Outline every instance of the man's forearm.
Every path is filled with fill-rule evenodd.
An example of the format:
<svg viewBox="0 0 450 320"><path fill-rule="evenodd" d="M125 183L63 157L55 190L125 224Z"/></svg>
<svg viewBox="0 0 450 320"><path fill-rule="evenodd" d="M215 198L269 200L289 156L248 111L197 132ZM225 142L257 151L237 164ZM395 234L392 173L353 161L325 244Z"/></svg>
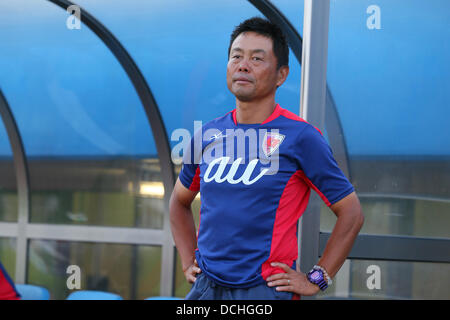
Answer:
<svg viewBox="0 0 450 320"><path fill-rule="evenodd" d="M359 206L344 214L339 216L331 234L321 258L318 263L321 266L326 270L331 278L335 276L346 259L361 228L363 223L363 217Z"/></svg>
<svg viewBox="0 0 450 320"><path fill-rule="evenodd" d="M197 246L196 232L195 225L191 208L187 208L180 204L175 202L172 202L170 208L170 215L171 229L175 244L180 255L183 269L184 270L194 262L194 252Z"/></svg>

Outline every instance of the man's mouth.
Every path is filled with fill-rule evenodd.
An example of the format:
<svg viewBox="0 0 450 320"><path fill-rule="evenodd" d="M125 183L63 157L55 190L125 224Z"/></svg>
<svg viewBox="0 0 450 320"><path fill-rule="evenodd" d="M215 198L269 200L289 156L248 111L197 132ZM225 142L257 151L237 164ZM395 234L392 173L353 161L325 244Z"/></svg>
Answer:
<svg viewBox="0 0 450 320"><path fill-rule="evenodd" d="M240 84L247 84L252 82L252 81L244 77L239 77L235 79L234 78L234 82Z"/></svg>

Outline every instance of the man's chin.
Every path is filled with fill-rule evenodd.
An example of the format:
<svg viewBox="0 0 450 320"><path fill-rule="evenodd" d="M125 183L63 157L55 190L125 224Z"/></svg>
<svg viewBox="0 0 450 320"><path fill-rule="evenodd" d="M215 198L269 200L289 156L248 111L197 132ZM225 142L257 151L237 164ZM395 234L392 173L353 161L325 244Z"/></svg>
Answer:
<svg viewBox="0 0 450 320"><path fill-rule="evenodd" d="M238 100L244 102L248 102L252 100L253 99L253 95L251 93L239 91L232 92Z"/></svg>
<svg viewBox="0 0 450 320"><path fill-rule="evenodd" d="M246 96L241 96L235 95L235 96L239 101L244 102L248 102L252 101L252 97Z"/></svg>

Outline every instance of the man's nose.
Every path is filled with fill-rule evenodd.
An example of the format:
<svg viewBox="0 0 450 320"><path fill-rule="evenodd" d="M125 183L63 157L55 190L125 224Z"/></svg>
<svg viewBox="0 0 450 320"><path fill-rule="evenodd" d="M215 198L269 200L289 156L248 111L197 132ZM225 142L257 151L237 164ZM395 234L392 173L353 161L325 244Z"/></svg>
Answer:
<svg viewBox="0 0 450 320"><path fill-rule="evenodd" d="M242 59L239 64L238 67L238 71L241 72L249 72L249 70L248 61L246 59Z"/></svg>

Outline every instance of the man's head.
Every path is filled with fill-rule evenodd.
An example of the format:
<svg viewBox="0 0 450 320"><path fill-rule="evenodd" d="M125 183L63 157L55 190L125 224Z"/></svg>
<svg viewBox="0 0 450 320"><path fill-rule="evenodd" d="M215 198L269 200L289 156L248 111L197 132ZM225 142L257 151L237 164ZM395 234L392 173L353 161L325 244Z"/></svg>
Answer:
<svg viewBox="0 0 450 320"><path fill-rule="evenodd" d="M274 94L276 90L285 80L289 72L288 62L289 50L284 36L281 30L274 24L269 21L258 17L254 17L243 22L235 28L231 36L228 52L227 79L227 85L231 92L241 101L250 101L263 98L270 94Z"/></svg>

